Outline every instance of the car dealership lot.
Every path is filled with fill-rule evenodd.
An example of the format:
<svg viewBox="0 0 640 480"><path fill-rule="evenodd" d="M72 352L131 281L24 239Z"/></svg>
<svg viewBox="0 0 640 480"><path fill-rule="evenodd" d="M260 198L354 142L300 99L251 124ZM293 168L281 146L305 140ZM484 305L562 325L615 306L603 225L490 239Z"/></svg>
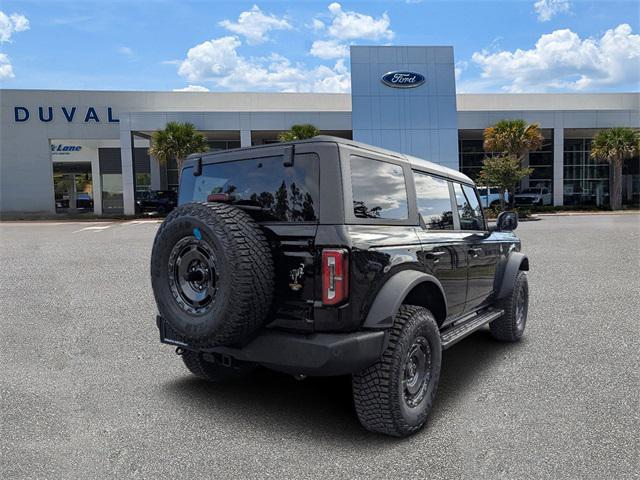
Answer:
<svg viewBox="0 0 640 480"><path fill-rule="evenodd" d="M486 330L478 332L444 354L440 389L426 429L407 439L399 440L363 432L352 410L349 378L309 379L299 382L288 376L262 371L235 385L215 386L191 377L169 346L159 344L148 271L151 244L159 223L151 221L78 223L74 222L0 223L0 301L2 374L0 378L0 478L136 478L183 477L316 478L322 477L405 478L637 478L640 443L640 355L638 349L640 305L640 215L595 215L556 217L521 224L518 231L531 264L530 280L531 300L527 330L521 344L494 343Z"/></svg>

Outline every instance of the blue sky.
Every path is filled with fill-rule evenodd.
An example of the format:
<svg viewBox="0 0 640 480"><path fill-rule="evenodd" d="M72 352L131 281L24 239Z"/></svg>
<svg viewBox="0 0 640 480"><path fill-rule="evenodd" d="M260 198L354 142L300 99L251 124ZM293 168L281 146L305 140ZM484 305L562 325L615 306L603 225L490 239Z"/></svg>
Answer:
<svg viewBox="0 0 640 480"><path fill-rule="evenodd" d="M640 2L634 1L526 0L498 1L442 1L424 0L319 2L315 1L280 2L276 1L233 2L148 0L144 1L55 1L3 0L0 4L0 83L3 88L142 90L207 89L213 91L303 91L346 92L349 88L348 45L388 44L397 45L454 45L458 92L590 92L639 91L640 76Z"/></svg>

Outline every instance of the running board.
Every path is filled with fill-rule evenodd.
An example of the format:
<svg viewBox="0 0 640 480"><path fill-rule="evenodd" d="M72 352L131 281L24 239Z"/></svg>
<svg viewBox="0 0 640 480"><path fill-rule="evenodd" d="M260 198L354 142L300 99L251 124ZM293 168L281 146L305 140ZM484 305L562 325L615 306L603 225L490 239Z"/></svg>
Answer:
<svg viewBox="0 0 640 480"><path fill-rule="evenodd" d="M441 342L443 350L448 348L469 335L484 325L500 317L504 314L504 311L491 308L480 313L472 315L469 319L464 319L450 327L441 333Z"/></svg>

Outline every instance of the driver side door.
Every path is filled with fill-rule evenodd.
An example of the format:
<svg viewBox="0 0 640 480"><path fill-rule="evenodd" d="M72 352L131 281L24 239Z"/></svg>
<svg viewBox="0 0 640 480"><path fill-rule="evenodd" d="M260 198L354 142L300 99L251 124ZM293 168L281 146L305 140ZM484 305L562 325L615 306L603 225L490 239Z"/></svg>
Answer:
<svg viewBox="0 0 640 480"><path fill-rule="evenodd" d="M457 214L468 261L467 278L467 293L464 311L470 311L488 302L494 290L494 280L497 266L500 256L500 244L488 229L476 189L469 185L453 182Z"/></svg>

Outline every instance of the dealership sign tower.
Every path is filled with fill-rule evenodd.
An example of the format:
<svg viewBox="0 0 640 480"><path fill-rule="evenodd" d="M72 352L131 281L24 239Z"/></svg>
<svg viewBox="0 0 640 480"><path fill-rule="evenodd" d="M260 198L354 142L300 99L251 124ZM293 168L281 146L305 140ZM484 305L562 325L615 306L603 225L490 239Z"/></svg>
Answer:
<svg viewBox="0 0 640 480"><path fill-rule="evenodd" d="M353 139L426 159L454 169L458 170L458 138L453 48L447 46L351 46L352 102L352 119Z"/></svg>

